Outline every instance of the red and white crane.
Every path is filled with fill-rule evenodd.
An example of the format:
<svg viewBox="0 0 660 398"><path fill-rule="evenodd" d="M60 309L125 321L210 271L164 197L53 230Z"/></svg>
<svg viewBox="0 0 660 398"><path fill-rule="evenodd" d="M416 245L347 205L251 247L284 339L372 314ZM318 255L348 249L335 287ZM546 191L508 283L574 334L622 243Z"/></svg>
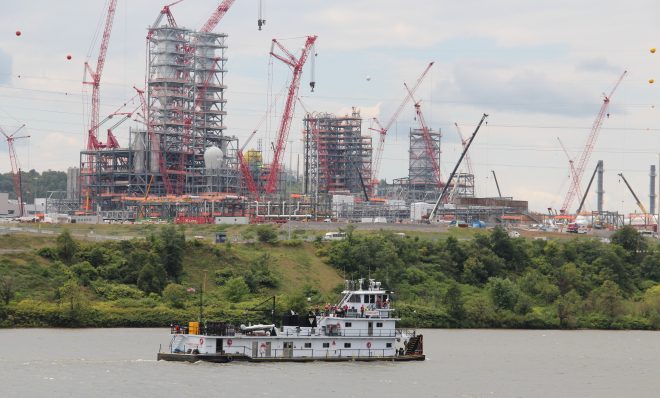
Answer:
<svg viewBox="0 0 660 398"><path fill-rule="evenodd" d="M557 139L560 145L568 160L571 178L571 184L576 187L576 193L578 196L582 196L581 194L582 190L580 186L580 182L577 176L577 172L575 168L574 161L571 157L567 150L565 146L558 136Z"/></svg>
<svg viewBox="0 0 660 398"><path fill-rule="evenodd" d="M258 190L252 174L246 161L243 155L243 151L257 132L256 128L250 135L245 142L237 152L240 170L245 180L247 187L249 193L258 196Z"/></svg>
<svg viewBox="0 0 660 398"><path fill-rule="evenodd" d="M313 50L317 36L308 36L304 45L301 50L301 54L297 58L279 42L273 38L270 54L275 58L286 64L292 69L293 75L289 87L286 101L281 122L278 131L277 142L266 183L265 190L267 194L274 192L277 187L279 173L281 168L280 161L285 148L285 144L289 131L293 115L304 64ZM278 48L283 54L279 54L274 51ZM315 83L313 80L309 85L314 88Z"/></svg>
<svg viewBox="0 0 660 398"><path fill-rule="evenodd" d="M407 94L402 102L384 127L377 118L372 118L378 127L377 129L371 128L370 129L379 132L379 141L372 167L372 179L371 183L372 195L375 187L378 183L378 178L384 147L385 138L387 133L407 104L410 98L411 97ZM413 95L420 84L434 63L435 62L430 62L424 71L410 91Z"/></svg>
<svg viewBox="0 0 660 398"><path fill-rule="evenodd" d="M465 156L465 158L464 158L468 174L474 175L472 164L468 153L466 151ZM461 140L462 146L464 149L467 143L457 122L454 123L458 135Z"/></svg>
<svg viewBox="0 0 660 398"><path fill-rule="evenodd" d="M560 210L562 213L566 213L571 205L578 191L580 182L584 173L585 168L595 144L596 139L601 129L606 114L609 118L608 110L612 96L627 73L627 71L624 71L615 84L609 95L605 95L598 115L593 124L590 134L587 139L584 149L577 163L575 177L572 182L567 193L563 204Z"/></svg>
<svg viewBox="0 0 660 398"><path fill-rule="evenodd" d="M170 7L182 2L184 0L178 0L174 2L166 5L165 5L159 14L156 20L152 25L152 28L148 29L147 40L149 40L153 35L154 29L159 27L163 17L167 17L168 22L169 26L174 27L178 27L173 15L171 12Z"/></svg>
<svg viewBox="0 0 660 398"><path fill-rule="evenodd" d="M5 138L8 145L8 149L12 172L12 176L14 188L17 199L19 210L19 217L24 216L24 210L22 193L21 170L14 146L14 141L17 139L29 138L29 135L23 136L15 136L19 131L25 127L25 123L11 134L7 134L1 127L0 132Z"/></svg>
<svg viewBox="0 0 660 398"><path fill-rule="evenodd" d="M422 135L425 145L425 149L430 163L431 162L435 180L435 184L440 188L442 187L442 180L438 156L437 150L431 137L429 128L421 110L421 101L416 101L410 88L404 83L405 88L408 92L410 98L413 102L418 121L422 131Z"/></svg>
<svg viewBox="0 0 660 398"><path fill-rule="evenodd" d="M92 89L92 99L90 119L90 127L88 133L87 146L87 150L98 149L93 146L95 141L98 142L99 115L100 97L100 84L103 70L105 63L108 46L116 9L117 0L110 0L106 16L105 25L97 61L96 67L94 71L87 60L84 65L85 69L85 78L82 84L91 85Z"/></svg>

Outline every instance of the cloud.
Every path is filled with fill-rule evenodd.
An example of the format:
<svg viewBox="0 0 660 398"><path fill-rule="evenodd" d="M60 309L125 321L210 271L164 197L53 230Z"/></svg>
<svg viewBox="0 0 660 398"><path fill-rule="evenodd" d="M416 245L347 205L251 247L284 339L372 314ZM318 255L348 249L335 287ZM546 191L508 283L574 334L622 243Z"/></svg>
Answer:
<svg viewBox="0 0 660 398"><path fill-rule="evenodd" d="M12 64L12 58L1 49L0 48L0 84L6 84L10 82L11 78Z"/></svg>

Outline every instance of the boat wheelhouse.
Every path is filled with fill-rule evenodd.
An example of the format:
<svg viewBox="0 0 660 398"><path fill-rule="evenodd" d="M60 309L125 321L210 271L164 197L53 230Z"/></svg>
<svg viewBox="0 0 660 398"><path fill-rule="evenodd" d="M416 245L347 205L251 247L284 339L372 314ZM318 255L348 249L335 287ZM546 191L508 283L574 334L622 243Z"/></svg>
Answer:
<svg viewBox="0 0 660 398"><path fill-rule="evenodd" d="M228 362L234 360L261 362L278 361L308 361L321 360L336 361L351 360L362 361L385 360L424 360L423 347L423 336L414 331L396 328L397 319L391 304L393 293L382 288L381 283L371 279L367 281L361 279L357 281L345 281L346 288L342 293L342 299L335 305L327 305L323 308L319 307L305 315L291 312L283 316L281 326L275 324L239 326L221 322L207 322L201 329L198 322L190 322L187 326L173 325L171 329L172 337L168 352L160 352L157 358L163 360Z"/></svg>

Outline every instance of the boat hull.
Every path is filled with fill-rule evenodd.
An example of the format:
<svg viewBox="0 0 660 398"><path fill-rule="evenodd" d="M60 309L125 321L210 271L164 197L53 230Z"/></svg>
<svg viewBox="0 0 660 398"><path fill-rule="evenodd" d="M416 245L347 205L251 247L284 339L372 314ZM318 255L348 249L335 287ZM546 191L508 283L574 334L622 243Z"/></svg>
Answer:
<svg viewBox="0 0 660 398"><path fill-rule="evenodd" d="M157 353L157 360L181 362L188 362L192 363L201 361L217 363L229 363L234 361L253 362L327 362L375 362L379 361L394 362L421 361L425 360L425 354L413 355L406 355L390 357L377 356L371 357L300 357L282 358L278 357L262 358L254 358L242 355L210 354L161 353Z"/></svg>

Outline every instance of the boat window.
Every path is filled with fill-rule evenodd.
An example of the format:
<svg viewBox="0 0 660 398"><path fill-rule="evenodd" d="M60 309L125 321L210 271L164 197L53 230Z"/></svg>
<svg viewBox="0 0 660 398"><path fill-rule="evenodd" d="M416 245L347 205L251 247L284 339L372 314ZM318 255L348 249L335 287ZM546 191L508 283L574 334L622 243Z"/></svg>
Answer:
<svg viewBox="0 0 660 398"><path fill-rule="evenodd" d="M392 343L386 343L386 348L391 348L392 347Z"/></svg>
<svg viewBox="0 0 660 398"><path fill-rule="evenodd" d="M352 327L352 323L350 322L345 322L345 327Z"/></svg>
<svg viewBox="0 0 660 398"><path fill-rule="evenodd" d="M358 295L351 295L348 301L348 302L355 303L360 303L360 296Z"/></svg>
<svg viewBox="0 0 660 398"><path fill-rule="evenodd" d="M329 348L330 344L331 343L323 343L323 348Z"/></svg>
<svg viewBox="0 0 660 398"><path fill-rule="evenodd" d="M304 347L307 348L311 348L312 344L311 342L306 342L308 343L305 343Z"/></svg>
<svg viewBox="0 0 660 398"><path fill-rule="evenodd" d="M351 348L351 343L344 343L344 348Z"/></svg>
<svg viewBox="0 0 660 398"><path fill-rule="evenodd" d="M376 327L383 327L383 323L381 322L377 322L376 325Z"/></svg>

